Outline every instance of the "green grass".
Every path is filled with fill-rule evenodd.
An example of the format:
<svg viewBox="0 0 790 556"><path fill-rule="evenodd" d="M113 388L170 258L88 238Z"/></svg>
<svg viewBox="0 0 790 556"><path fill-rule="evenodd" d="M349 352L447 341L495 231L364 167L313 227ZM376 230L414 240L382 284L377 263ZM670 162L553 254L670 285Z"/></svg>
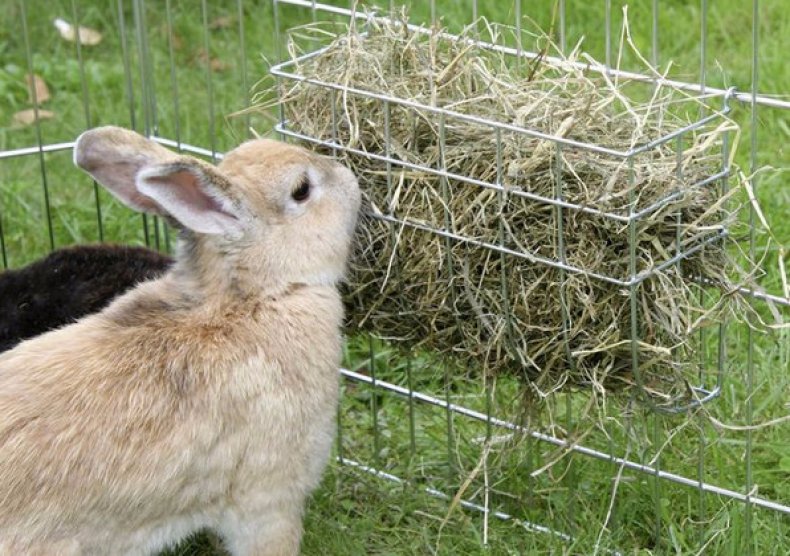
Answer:
<svg viewBox="0 0 790 556"><path fill-rule="evenodd" d="M741 503L662 480L577 454L568 456L547 444L527 438L506 438L503 430L363 385L347 382L340 417L339 454L411 479L411 486L400 485L347 466L332 464L311 502L306 519L304 554L588 554L597 547L638 554L744 554L749 546L757 554L785 554L790 543L790 517L756 507L750 514ZM50 21L56 16L73 19L71 1L27 2L27 31L33 69L47 81L53 97L44 107L57 116L40 124L44 144L73 140L85 127L111 123L143 130L157 128L160 135L223 151L245 138L248 123L260 131L272 125L263 117L228 117L248 103L248 89L267 72L263 58L276 59L271 2L243 2L245 51L240 48L236 2L209 2L207 21L230 15L232 26L209 31L209 55L228 64L223 71L208 71L200 56L205 40L199 3L173 0L169 19L163 2L144 3L153 79L142 81L132 2L122 2L134 100L129 102L116 1L76 1L80 21L105 33L101 46L83 48L81 65L74 45L61 40ZM744 493L747 456L750 452L756 495L790 504L790 428L787 423L753 432L717 430L704 415L654 416L625 400L610 400L605 408L582 393L553 395L527 412L533 430L562 437L583 434L582 444L647 463L660 453L660 468ZM61 245L102 240L166 247L164 228L123 208L102 191L98 191L98 207L93 183L71 166L70 151L0 160L0 216L3 266L18 267ZM744 325L734 324L727 335L728 373L723 396L707 408L716 419L734 425L747 423L751 399L753 423L761 423L788 414L790 336L755 334L753 389L747 388L747 333ZM464 369L422 353L409 357L388 344L355 337L349 342L348 367L485 413L488 399L470 361ZM790 162L790 120L786 111L759 109L755 166L771 165L784 170L760 174L756 192L779 244L769 245L761 284L775 292L781 282L776 259L779 246L790 247L790 188L786 184ZM710 3L707 74L711 86L733 85L748 91L751 81L751 9L747 1L725 0ZM37 129L10 127L12 114L29 106L22 78L28 72L20 2L5 0L0 28L0 151L36 145ZM699 3L682 0L661 2L658 44L661 63L674 60L672 76L696 80L699 70ZM773 94L790 94L790 68L785 59L790 46L790 14L782 0L761 1L760 90ZM528 530L515 521L488 520L490 548L482 548L483 515L456 507L423 492L431 487L453 494L467 483L463 496L481 505L487 475L492 508L574 536L572 543ZM568 45L585 36L585 49L601 61L605 58L602 3L568 2ZM650 2L634 2L629 11L634 39L647 56L651 51ZM494 415L524 415L516 383L501 380L491 404ZM738 104L733 116L744 128L737 162L750 173L748 107ZM470 21L470 7L439 1L439 14L453 30ZM551 1L523 2L522 12L547 29L550 25ZM512 21L514 8L510 2L481 2L481 14L500 21ZM202 536L176 548L172 554L215 554L215 546ZM309 10L283 7L280 22L282 29L312 20ZM486 436L497 435L484 470L478 466ZM141 95L144 86L156 99L156 122ZM429 17L428 2L412 2L415 17ZM613 2L612 29L620 29L619 2ZM768 246L766 233L758 233L757 246ZM555 464L533 477L531 473L556 460ZM613 32L613 52L617 51L618 31ZM715 342L704 339L711 357ZM611 508L606 532L599 534ZM176 41L167 41L171 25Z"/></svg>

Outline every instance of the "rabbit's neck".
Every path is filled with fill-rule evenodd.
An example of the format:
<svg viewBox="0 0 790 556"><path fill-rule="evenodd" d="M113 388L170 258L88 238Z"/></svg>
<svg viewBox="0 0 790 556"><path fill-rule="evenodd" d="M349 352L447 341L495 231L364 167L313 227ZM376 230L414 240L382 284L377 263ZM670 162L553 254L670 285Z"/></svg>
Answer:
<svg viewBox="0 0 790 556"><path fill-rule="evenodd" d="M306 276L293 273L289 274L282 264L273 264L272 260L266 257L253 257L243 252L223 249L209 238L192 234L184 234L180 240L179 253L176 264L171 272L174 290L180 296L192 299L199 303L225 304L248 300L258 297L277 297L290 290L297 284L302 285L336 287L337 276L330 272Z"/></svg>

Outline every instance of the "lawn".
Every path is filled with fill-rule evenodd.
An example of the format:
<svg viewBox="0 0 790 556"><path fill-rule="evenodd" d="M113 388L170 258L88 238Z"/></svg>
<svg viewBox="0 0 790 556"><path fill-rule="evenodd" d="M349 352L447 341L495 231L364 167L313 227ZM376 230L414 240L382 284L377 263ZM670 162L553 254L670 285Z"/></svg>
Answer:
<svg viewBox="0 0 790 556"><path fill-rule="evenodd" d="M411 481L405 485L350 465L331 464L307 511L304 554L582 554L612 551L639 554L786 554L790 548L790 516L629 469L612 462L564 451L550 444L358 382L345 381L336 456L380 468ZM247 105L268 67L285 50L276 41L272 3L268 0L231 2L56 0L46 3L3 0L0 28L0 151L72 141L84 128L111 122L222 153L249 135L249 127L266 134L275 119L263 115L233 116ZM728 326L726 379L722 396L698 413L657 417L627 398L592 403L588 392L556 394L524 411L516 384L503 379L492 397L476 377L475 362L443 361L429 353L406 353L392 344L356 335L349 339L345 365L348 369L487 414L519 419L534 432L579 440L585 446L743 494L753 487L753 496L790 505L790 425L786 422L751 431L718 427L711 418L734 427L780 419L790 412L790 337L787 332L752 333L740 322ZM0 160L0 268L20 266L59 246L104 240L167 248L170 238L161 223L129 212L72 167L70 149ZM755 192L776 240L758 226L754 241L765 270L759 284L775 294L781 291L780 251L790 249L789 111L760 107L754 121L748 105L736 104L733 118L743 127L736 162L754 178ZM682 0L660 2L655 53L650 1L631 2L629 19L636 44L663 69L671 59L670 76L696 82L700 75L700 3ZM752 5L744 0L721 0L708 3L705 75L708 85L750 91L752 80ZM783 0L763 0L759 6L758 86L762 94L790 96L790 13ZM566 42L572 46L584 37L584 49L600 61L607 58L604 3L567 1ZM31 106L23 76L31 71L44 78L52 98L41 105L54 115L39 126L13 124L13 115ZM78 21L103 33L101 44L79 48L61 38L51 21L56 17ZM452 31L471 21L471 2L437 2L436 14ZM522 2L519 11L545 30L551 28L553 0ZM483 505L486 495L492 508L520 519L502 520L427 493L430 488ZM479 14L496 21L514 21L516 6L504 2L480 2ZM278 21L281 31L313 20L310 9L281 6ZM173 550L171 554L216 554L216 543L202 535ZM615 61L622 20L620 2L611 2L611 57ZM409 2L414 20L430 20L430 2ZM632 56L623 58L624 68L636 63ZM137 27L149 38L140 44Z"/></svg>

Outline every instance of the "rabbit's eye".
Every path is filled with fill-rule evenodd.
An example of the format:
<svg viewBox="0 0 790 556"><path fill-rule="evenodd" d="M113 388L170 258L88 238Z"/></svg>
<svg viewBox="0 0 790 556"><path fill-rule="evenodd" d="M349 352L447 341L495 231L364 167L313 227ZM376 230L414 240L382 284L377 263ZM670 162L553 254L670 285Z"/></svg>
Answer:
<svg viewBox="0 0 790 556"><path fill-rule="evenodd" d="M302 181L297 188L293 190L291 195L294 200L298 202L302 202L306 200L309 196L310 192L310 183L308 178L304 177Z"/></svg>

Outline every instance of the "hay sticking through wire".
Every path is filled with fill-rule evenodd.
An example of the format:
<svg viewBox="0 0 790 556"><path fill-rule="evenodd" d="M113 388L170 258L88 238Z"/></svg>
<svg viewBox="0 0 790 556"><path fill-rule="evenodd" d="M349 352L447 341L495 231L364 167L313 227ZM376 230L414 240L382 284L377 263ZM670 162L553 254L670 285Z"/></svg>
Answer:
<svg viewBox="0 0 790 556"><path fill-rule="evenodd" d="M537 38L543 50L535 59L520 59L473 44L474 32L453 39L439 30L409 28L403 14L391 19L369 18L362 30L353 25L319 55L295 61L291 71L316 82L280 79L278 92L290 131L344 148L305 144L337 156L357 174L375 217L366 221L347 297L351 327L403 342L412 348L436 350L481 363L487 372L521 376L541 395L561 387L590 386L601 392L633 385L632 359L636 356L645 386L658 402L674 403L689 396L689 383L697 383L699 355L691 340L694 327L717 320L707 309L719 299L716 288L703 290L689 277L703 278L713 285L727 285L728 260L720 237L728 222L719 181L696 185L723 169L723 134L735 128L724 116L627 159L487 124L496 122L615 151L626 151L674 133L711 108L671 87L628 83L566 63L580 60L597 65L577 50L561 61L547 55L552 46L545 36ZM630 288L613 282L627 280L640 275L633 302L638 319L632 323ZM494 43L504 31L478 22ZM437 107L477 119L438 114L427 107ZM645 211L632 227L619 217ZM291 44L293 60L303 53ZM373 99L353 90L379 94ZM632 342L632 324L639 338Z"/></svg>

